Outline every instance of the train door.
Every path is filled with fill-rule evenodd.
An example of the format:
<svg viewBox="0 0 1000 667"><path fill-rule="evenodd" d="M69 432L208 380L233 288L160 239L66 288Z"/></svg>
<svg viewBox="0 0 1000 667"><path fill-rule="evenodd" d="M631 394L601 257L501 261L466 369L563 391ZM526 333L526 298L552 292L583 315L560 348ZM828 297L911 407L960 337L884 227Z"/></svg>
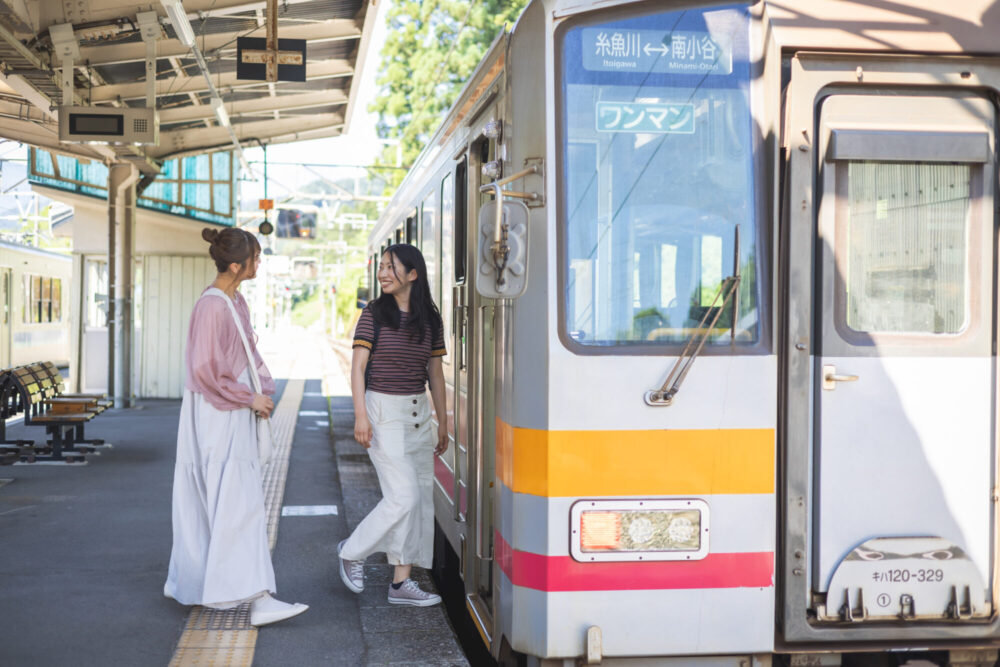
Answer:
<svg viewBox="0 0 1000 667"><path fill-rule="evenodd" d="M469 365L467 415L469 428L469 556L466 566L466 582L467 604L488 644L491 640L493 612L493 567L495 491L495 424L496 412L495 379L494 301L483 297L473 288L474 280L466 280L464 295L467 305L467 350ZM496 138L479 136L470 143L467 158L467 214L464 219L466 246L477 249L478 220L480 208L491 200L491 195L480 192L480 187L494 178L484 175L484 166L498 159ZM482 127L496 116L492 107L472 123L474 127ZM471 272L475 270L475 263L466 253Z"/></svg>
<svg viewBox="0 0 1000 667"><path fill-rule="evenodd" d="M2 302L2 330L0 330L0 368L7 368L11 366L11 331L13 327L12 280L13 280L12 269L3 267L0 271L0 302Z"/></svg>
<svg viewBox="0 0 1000 667"><path fill-rule="evenodd" d="M994 614L994 487L996 480L995 260L994 179L996 111L991 101L975 93L929 89L924 92L856 89L820 96L813 119L814 163L816 189L811 254L789 253L790 276L812 276L812 289L790 285L791 341L797 350L810 349L794 332L796 315L810 313L812 357L801 378L802 400L789 406L797 423L808 425L811 513L806 540L809 548L792 552L791 577L807 577L811 627L843 632L845 625L867 627L856 639L957 636L957 626L980 624ZM800 567L807 553L810 567Z"/></svg>

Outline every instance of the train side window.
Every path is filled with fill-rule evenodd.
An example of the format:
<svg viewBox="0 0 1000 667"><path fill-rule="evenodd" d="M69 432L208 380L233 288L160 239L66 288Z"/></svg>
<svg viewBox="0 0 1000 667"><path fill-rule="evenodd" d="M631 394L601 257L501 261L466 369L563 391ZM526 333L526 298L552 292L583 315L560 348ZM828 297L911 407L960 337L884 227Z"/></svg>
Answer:
<svg viewBox="0 0 1000 667"><path fill-rule="evenodd" d="M394 243L399 244L397 243L402 243L404 238L403 233L404 225L400 225L394 232Z"/></svg>
<svg viewBox="0 0 1000 667"><path fill-rule="evenodd" d="M418 242L418 215L416 209L406 220L405 225L405 242L409 244L416 245Z"/></svg>
<svg viewBox="0 0 1000 667"><path fill-rule="evenodd" d="M61 298L62 298L61 279L53 278L51 281L51 292L50 305L51 321L56 322L62 321Z"/></svg>
<svg viewBox="0 0 1000 667"><path fill-rule="evenodd" d="M436 193L431 192L423 201L420 208L421 231L420 240L420 248L425 260L428 278L431 286L432 297L437 304L441 304L441 281L438 273L437 252L437 230L435 210L436 206Z"/></svg>
<svg viewBox="0 0 1000 667"><path fill-rule="evenodd" d="M454 223L455 216L454 211L454 176L450 173L442 179L440 189L441 196L440 239L441 261L441 294L440 307L446 339L450 336L452 329L453 306L452 281L454 274L454 256L450 251L453 247ZM449 357L445 356L445 363L449 362Z"/></svg>
<svg viewBox="0 0 1000 667"><path fill-rule="evenodd" d="M22 319L24 323L35 323L39 322L40 314L39 306L41 298L41 276L26 275L24 278L25 296L23 317Z"/></svg>
<svg viewBox="0 0 1000 667"><path fill-rule="evenodd" d="M454 239L454 275L456 284L464 283L466 275L467 229L467 158L463 158L456 167L454 188L455 216Z"/></svg>

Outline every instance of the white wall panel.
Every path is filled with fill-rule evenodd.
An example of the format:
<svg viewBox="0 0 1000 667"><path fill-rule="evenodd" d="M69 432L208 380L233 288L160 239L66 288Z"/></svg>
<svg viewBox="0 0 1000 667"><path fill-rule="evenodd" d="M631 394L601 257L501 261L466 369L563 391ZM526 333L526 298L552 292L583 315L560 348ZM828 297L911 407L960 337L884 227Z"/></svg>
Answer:
<svg viewBox="0 0 1000 667"><path fill-rule="evenodd" d="M148 255L143 258L144 265L143 324L144 332L141 359L140 397L180 398L183 392L184 380L184 353L191 310L203 290L217 276L214 264L208 257Z"/></svg>

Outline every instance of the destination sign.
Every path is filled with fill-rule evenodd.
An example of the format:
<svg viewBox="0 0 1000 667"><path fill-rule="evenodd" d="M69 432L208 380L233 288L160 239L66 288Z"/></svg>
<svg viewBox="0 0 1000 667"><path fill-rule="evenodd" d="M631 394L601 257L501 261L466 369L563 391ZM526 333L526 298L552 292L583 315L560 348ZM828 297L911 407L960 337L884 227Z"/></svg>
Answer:
<svg viewBox="0 0 1000 667"><path fill-rule="evenodd" d="M687 103L603 102L596 104L596 130L603 132L657 133L672 133L691 134L695 132L693 104Z"/></svg>
<svg viewBox="0 0 1000 667"><path fill-rule="evenodd" d="M690 31L611 30L600 28L583 29L583 68L593 71L606 71L704 74L713 75L726 75L732 73L732 49L727 36Z"/></svg>

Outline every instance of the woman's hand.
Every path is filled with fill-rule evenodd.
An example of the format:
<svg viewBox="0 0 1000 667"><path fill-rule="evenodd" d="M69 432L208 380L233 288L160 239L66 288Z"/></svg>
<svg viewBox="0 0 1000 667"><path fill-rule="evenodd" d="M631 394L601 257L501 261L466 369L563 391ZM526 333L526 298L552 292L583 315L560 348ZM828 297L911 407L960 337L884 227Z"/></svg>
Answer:
<svg viewBox="0 0 1000 667"><path fill-rule="evenodd" d="M354 431L354 435L357 442L367 449L371 446L371 442L373 435L372 429L369 421L366 415L361 414L356 417Z"/></svg>
<svg viewBox="0 0 1000 667"><path fill-rule="evenodd" d="M440 423L438 426L438 442L434 451L435 457L442 454L448 449L448 428L446 423Z"/></svg>
<svg viewBox="0 0 1000 667"><path fill-rule="evenodd" d="M257 416L264 418L269 418L274 408L273 400L268 396L261 394L254 394L251 407Z"/></svg>

